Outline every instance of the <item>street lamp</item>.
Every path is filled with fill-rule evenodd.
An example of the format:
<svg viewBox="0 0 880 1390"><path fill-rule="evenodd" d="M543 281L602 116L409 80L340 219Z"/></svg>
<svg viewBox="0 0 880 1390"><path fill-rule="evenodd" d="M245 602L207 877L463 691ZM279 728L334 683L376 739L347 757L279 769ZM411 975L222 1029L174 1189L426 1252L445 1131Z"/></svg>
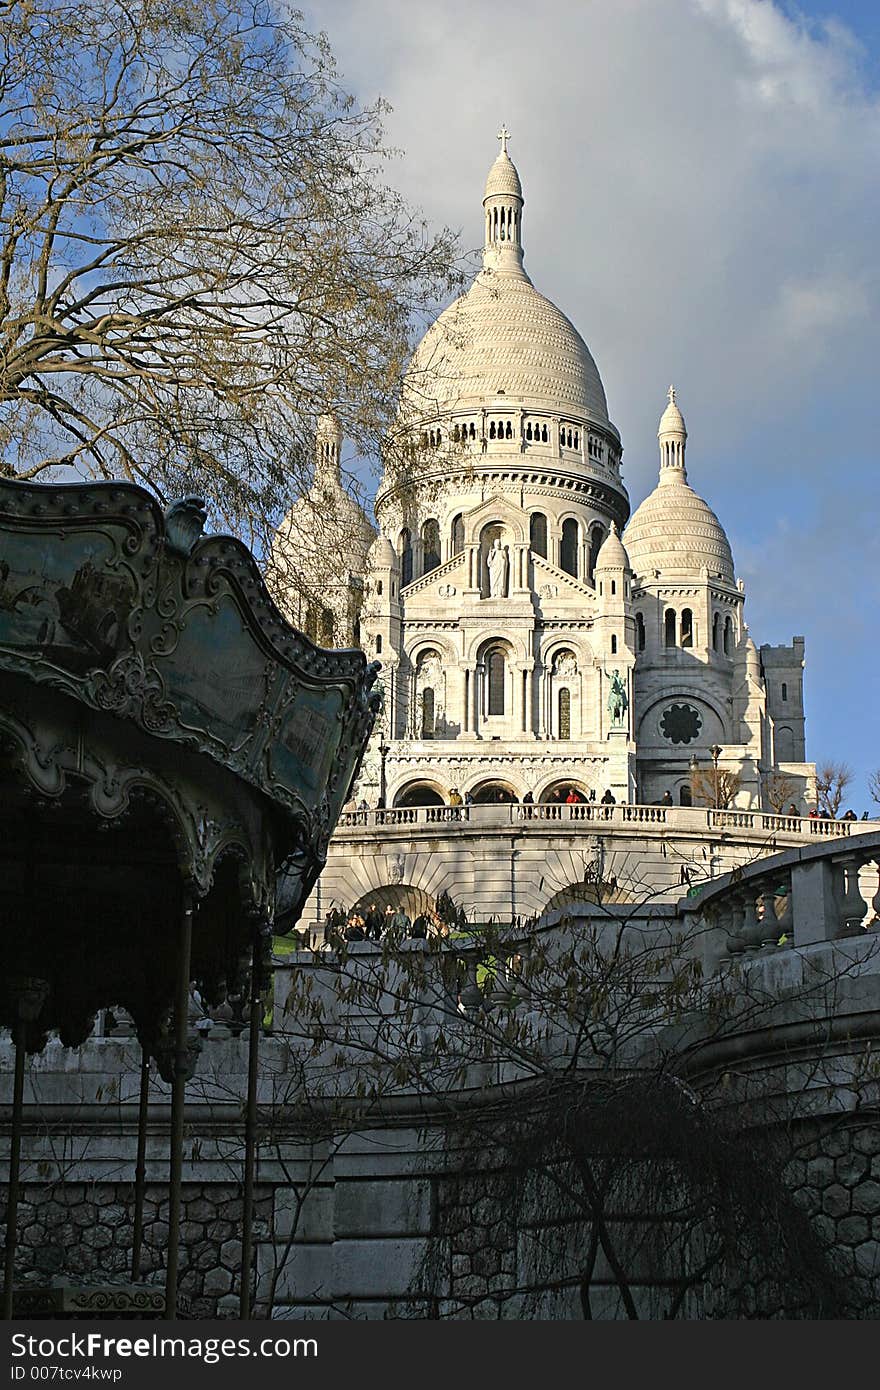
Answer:
<svg viewBox="0 0 880 1390"><path fill-rule="evenodd" d="M381 809L386 809L386 794L387 790L386 777L386 760L392 746L383 737L380 741L379 749L380 763L380 780L379 805Z"/></svg>
<svg viewBox="0 0 880 1390"><path fill-rule="evenodd" d="M715 744L710 747L709 751L713 761L714 802L715 809L718 810L719 794L718 769L718 761L723 750L719 745Z"/></svg>

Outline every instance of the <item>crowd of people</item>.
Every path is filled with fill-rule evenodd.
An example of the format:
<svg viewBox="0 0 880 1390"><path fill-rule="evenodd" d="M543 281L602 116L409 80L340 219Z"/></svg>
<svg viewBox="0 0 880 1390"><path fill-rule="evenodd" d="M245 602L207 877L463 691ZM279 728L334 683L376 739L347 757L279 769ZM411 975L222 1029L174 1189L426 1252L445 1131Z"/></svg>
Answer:
<svg viewBox="0 0 880 1390"><path fill-rule="evenodd" d="M435 908L428 907L411 917L401 905L386 904L384 910L374 901L348 911L334 905L324 918L323 945L333 947L341 944L368 941L379 942L388 936L394 940L411 939L424 939L435 934L446 936L454 929L467 930L467 918L463 909L457 909L447 894L441 894Z"/></svg>

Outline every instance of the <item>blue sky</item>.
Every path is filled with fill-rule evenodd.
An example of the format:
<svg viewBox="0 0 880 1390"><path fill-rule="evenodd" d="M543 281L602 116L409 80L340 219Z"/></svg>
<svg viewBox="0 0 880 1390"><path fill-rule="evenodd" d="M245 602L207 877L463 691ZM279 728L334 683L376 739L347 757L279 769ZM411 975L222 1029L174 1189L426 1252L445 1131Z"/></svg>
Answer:
<svg viewBox="0 0 880 1390"><path fill-rule="evenodd" d="M401 151L388 176L433 221L458 228L467 247L480 243L482 186L502 120L514 134L509 148L524 181L526 266L536 285L567 313L592 348L623 443L625 478L635 507L656 481L656 427L672 379L689 428L689 475L725 524L747 595L746 618L758 646L805 635L808 756L847 760L858 773L850 801L858 812L868 808L867 773L880 766L880 658L875 631L880 602L878 479L880 323L880 2L796 3L780 0L529 0L329 0L307 16L328 32L347 87L366 102L380 93L392 103L388 140Z"/></svg>

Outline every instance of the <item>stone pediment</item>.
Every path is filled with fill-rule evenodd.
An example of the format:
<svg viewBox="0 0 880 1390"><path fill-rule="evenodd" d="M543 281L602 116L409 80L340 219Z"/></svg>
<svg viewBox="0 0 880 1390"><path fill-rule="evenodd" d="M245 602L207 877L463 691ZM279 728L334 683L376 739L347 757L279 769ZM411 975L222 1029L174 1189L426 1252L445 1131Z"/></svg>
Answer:
<svg viewBox="0 0 880 1390"><path fill-rule="evenodd" d="M467 583L467 552L459 552L453 558L412 582L401 590L401 598L409 605L415 598L420 608L426 601L442 603L461 594Z"/></svg>
<svg viewBox="0 0 880 1390"><path fill-rule="evenodd" d="M596 603L596 590L590 586L533 552L532 556L533 568L533 588L542 608L552 607L555 602L576 599L583 608L585 600L591 611Z"/></svg>

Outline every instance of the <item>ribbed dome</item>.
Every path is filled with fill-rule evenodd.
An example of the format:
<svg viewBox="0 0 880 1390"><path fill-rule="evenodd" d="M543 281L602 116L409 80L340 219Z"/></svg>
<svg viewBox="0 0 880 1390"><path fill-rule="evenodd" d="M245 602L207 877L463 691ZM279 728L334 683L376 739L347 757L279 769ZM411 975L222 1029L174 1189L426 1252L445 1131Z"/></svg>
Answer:
<svg viewBox="0 0 880 1390"><path fill-rule="evenodd" d="M436 411L496 404L501 393L513 402L565 412L589 415L599 423L608 424L606 397L597 367L584 340L561 311L536 290L521 268L517 273L482 271L468 291L441 314L416 349L406 375L411 412L426 416Z"/></svg>
<svg viewBox="0 0 880 1390"><path fill-rule="evenodd" d="M734 565L730 546L723 528L708 505L679 475L674 478L664 478L635 511L624 533L624 541L632 569L637 576L648 577L652 571L699 574L704 566L713 574L719 574L731 584L735 582Z"/></svg>
<svg viewBox="0 0 880 1390"><path fill-rule="evenodd" d="M502 152L496 159L488 174L483 198L500 195L505 196L512 195L522 199L522 188L518 173L515 166L506 152Z"/></svg>

